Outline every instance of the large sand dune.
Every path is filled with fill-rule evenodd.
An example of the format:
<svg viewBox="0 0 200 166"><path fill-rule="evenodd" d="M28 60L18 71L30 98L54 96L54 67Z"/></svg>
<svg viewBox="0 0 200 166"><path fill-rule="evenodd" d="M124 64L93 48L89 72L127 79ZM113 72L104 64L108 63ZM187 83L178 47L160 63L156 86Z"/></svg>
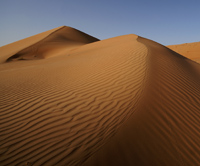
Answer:
<svg viewBox="0 0 200 166"><path fill-rule="evenodd" d="M0 48L1 59L0 72L0 165L5 166L23 165L68 166L72 165L111 166L196 166L200 165L199 158L200 148L199 144L200 90L200 65L153 41L134 35L121 36L101 41L81 32L68 27L60 27L37 37L32 37ZM30 40L29 44L23 45L25 40ZM33 51L36 47L38 51Z"/></svg>
<svg viewBox="0 0 200 166"><path fill-rule="evenodd" d="M31 59L42 59L58 55L62 55L62 53L66 54L66 52L79 46L90 43L96 41L98 41L98 39L70 27L62 26L42 33L10 44L2 47L0 49L1 56L0 59L0 63L7 61L26 60L26 59L30 60Z"/></svg>
<svg viewBox="0 0 200 166"><path fill-rule="evenodd" d="M200 42L195 42L193 43L188 43L176 45L171 45L167 47L169 48L184 56L197 62L200 63Z"/></svg>

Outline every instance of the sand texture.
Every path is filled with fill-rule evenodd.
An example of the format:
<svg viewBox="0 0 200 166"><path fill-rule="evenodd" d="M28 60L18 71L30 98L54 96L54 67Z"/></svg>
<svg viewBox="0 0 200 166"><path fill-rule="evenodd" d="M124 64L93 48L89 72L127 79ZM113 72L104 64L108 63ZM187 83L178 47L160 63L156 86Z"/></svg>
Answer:
<svg viewBox="0 0 200 166"><path fill-rule="evenodd" d="M171 45L167 47L171 49L174 51L184 56L197 62L198 63L200 63L200 42L195 42L193 43L188 43L176 45Z"/></svg>
<svg viewBox="0 0 200 166"><path fill-rule="evenodd" d="M7 166L96 166L199 166L200 144L200 68L199 64L153 41L132 34L112 38L100 41L93 37L72 28L64 26L5 46L0 47L0 166Z"/></svg>

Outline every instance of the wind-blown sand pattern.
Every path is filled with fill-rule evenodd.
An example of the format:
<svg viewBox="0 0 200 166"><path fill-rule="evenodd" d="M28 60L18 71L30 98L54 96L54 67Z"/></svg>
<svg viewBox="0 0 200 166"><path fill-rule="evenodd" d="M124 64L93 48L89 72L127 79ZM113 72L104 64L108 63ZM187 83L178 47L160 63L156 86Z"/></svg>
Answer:
<svg viewBox="0 0 200 166"><path fill-rule="evenodd" d="M15 43L5 46L0 56L0 98L0 166L25 165L44 166L95 165L107 166L116 165L159 166L199 166L200 141L199 137L200 81L200 65L159 44L136 35L125 35L101 41L81 32L68 27L59 27L47 35L25 47L21 46L21 50L14 48ZM10 48L7 54L5 47ZM17 43L23 45L23 40Z"/></svg>
<svg viewBox="0 0 200 166"><path fill-rule="evenodd" d="M188 43L176 45L171 45L167 47L169 48L184 56L197 62L200 63L200 42L195 42L193 43Z"/></svg>

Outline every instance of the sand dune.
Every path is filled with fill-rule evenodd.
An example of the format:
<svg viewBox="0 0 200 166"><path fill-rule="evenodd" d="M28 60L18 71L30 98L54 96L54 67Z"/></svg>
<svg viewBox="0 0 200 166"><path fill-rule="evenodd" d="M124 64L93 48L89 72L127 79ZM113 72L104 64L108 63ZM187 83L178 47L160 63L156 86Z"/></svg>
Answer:
<svg viewBox="0 0 200 166"><path fill-rule="evenodd" d="M62 26L54 29L22 40L5 46L0 48L1 55L0 62L9 61L23 60L38 59L48 58L49 57L58 55L62 55L62 53L66 54L67 52L68 51L82 45L97 41L100 40L93 37L75 29L66 26Z"/></svg>
<svg viewBox="0 0 200 166"><path fill-rule="evenodd" d="M195 61L198 63L200 63L200 42L196 42L192 43L188 43L176 45L171 45L167 47L178 53L185 56L186 57Z"/></svg>
<svg viewBox="0 0 200 166"><path fill-rule="evenodd" d="M16 49L15 44L20 44L21 41L5 46L13 50L6 53L5 48L1 56L0 75L0 166L24 165L44 166L92 165L109 166L113 165L160 166L199 166L199 146L200 88L200 65L153 41L134 35L121 36L100 41L79 31L64 27L55 30L45 37L28 45ZM35 47L39 51L32 51ZM37 58L33 57L34 52Z"/></svg>

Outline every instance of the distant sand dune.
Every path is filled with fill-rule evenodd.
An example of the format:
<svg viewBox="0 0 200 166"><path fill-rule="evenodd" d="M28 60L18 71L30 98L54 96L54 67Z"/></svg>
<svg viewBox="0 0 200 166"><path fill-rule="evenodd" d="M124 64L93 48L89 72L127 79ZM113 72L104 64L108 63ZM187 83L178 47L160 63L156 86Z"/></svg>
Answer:
<svg viewBox="0 0 200 166"><path fill-rule="evenodd" d="M1 57L0 61L3 62L4 58L4 56L11 56L4 60L8 62L10 61L23 60L40 59L47 58L51 56L61 55L63 51L66 55L66 51L82 45L97 41L99 41L99 40L82 32L77 30L70 27L63 26L57 28L28 38L5 46L0 48L1 56ZM15 53L12 55L13 54L8 54L7 52L11 53ZM19 46L19 48L17 47L15 46ZM26 44L28 43L29 45Z"/></svg>
<svg viewBox="0 0 200 166"><path fill-rule="evenodd" d="M184 56L197 62L200 63L200 42L195 42L193 43L188 43L176 45L171 45L167 47L169 48Z"/></svg>
<svg viewBox="0 0 200 166"><path fill-rule="evenodd" d="M61 28L62 27L59 27L54 29L35 35L16 42L0 47L0 63L2 63L6 61L9 57L15 54L19 51L39 41L48 36L48 35Z"/></svg>
<svg viewBox="0 0 200 166"><path fill-rule="evenodd" d="M93 165L109 166L114 165L161 166L199 166L199 146L200 88L200 65L182 56L159 44L136 35L125 35L101 41L71 28L64 27L56 30L49 36L38 41L12 55L5 52L2 55L2 62L18 60L10 63L1 63L0 69L0 165L4 166L9 165L59 166L72 165ZM33 58L33 51L38 58ZM36 53L33 48L38 48ZM16 53L21 56L16 57ZM20 59L28 59L23 61Z"/></svg>

